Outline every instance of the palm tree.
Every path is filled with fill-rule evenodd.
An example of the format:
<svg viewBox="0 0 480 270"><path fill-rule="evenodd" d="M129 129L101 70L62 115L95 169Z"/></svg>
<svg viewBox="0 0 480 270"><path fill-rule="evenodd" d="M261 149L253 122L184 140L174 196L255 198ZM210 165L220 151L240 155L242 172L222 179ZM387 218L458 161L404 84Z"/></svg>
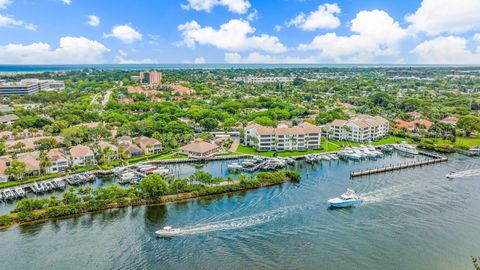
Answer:
<svg viewBox="0 0 480 270"><path fill-rule="evenodd" d="M48 155L45 151L41 151L39 155L40 163L39 162L40 168L42 173L45 173L47 168L52 166L52 163L49 156Z"/></svg>

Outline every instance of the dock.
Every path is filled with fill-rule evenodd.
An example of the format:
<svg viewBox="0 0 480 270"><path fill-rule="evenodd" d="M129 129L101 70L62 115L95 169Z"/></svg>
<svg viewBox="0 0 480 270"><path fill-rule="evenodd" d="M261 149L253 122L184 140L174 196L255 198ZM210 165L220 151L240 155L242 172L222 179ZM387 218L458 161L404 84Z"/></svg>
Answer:
<svg viewBox="0 0 480 270"><path fill-rule="evenodd" d="M448 161L448 157L441 156L433 153L425 152L419 152L419 154L432 158L433 159L414 161L410 162L400 163L393 165L364 170L355 172L351 172L351 177L357 177L389 172L399 170L427 165L430 165Z"/></svg>

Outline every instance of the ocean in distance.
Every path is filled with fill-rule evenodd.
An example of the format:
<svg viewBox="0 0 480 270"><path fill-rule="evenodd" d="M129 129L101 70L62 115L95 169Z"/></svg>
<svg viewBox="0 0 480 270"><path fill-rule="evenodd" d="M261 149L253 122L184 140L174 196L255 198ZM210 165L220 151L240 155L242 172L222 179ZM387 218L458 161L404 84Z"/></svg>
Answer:
<svg viewBox="0 0 480 270"><path fill-rule="evenodd" d="M79 65L0 65L0 73L27 73L50 72L79 71L86 69L109 70L140 70L157 69L161 70L178 69L263 69L286 68L390 68L399 67L397 68L413 67L417 68L424 67L472 67L474 66L460 65L413 65L391 64L81 64Z"/></svg>

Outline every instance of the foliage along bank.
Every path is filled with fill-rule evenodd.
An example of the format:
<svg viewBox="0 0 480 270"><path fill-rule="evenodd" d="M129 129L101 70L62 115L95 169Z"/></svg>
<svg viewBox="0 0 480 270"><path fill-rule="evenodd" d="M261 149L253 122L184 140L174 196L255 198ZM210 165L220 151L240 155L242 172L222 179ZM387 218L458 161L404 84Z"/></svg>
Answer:
<svg viewBox="0 0 480 270"><path fill-rule="evenodd" d="M205 196L239 191L275 185L289 181L294 182L300 181L300 173L290 170L285 170L276 172L262 172L250 177L246 175L238 175L236 182L231 179L214 178L209 173L198 171L188 179L165 179L158 175L150 175L143 179L139 185L126 189L113 185L106 188L100 188L96 190L87 187L76 190L70 189L65 192L61 199L55 197L34 199L26 198L20 200L12 213L0 216L0 228L5 228L17 224L68 216L120 207L154 204L158 204L181 201ZM227 184L218 184L228 180Z"/></svg>

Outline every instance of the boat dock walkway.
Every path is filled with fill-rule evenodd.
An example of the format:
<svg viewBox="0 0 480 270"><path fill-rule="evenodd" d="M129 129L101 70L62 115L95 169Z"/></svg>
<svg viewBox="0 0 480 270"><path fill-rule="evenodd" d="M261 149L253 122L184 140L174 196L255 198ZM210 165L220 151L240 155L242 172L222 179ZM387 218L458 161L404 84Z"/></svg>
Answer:
<svg viewBox="0 0 480 270"><path fill-rule="evenodd" d="M423 160L408 162L387 166L364 170L355 172L351 172L351 177L357 177L375 174L388 172L393 171L409 168L421 166L434 164L448 161L448 158L436 154L425 152L419 152L419 154L432 158L428 160Z"/></svg>
<svg viewBox="0 0 480 270"><path fill-rule="evenodd" d="M252 157L252 155L244 154L246 155L230 155L211 157L202 159L194 158L184 158L165 160L155 160L147 162L147 163L154 164L173 164L188 163L205 162L210 161L227 160L231 160L235 159Z"/></svg>

